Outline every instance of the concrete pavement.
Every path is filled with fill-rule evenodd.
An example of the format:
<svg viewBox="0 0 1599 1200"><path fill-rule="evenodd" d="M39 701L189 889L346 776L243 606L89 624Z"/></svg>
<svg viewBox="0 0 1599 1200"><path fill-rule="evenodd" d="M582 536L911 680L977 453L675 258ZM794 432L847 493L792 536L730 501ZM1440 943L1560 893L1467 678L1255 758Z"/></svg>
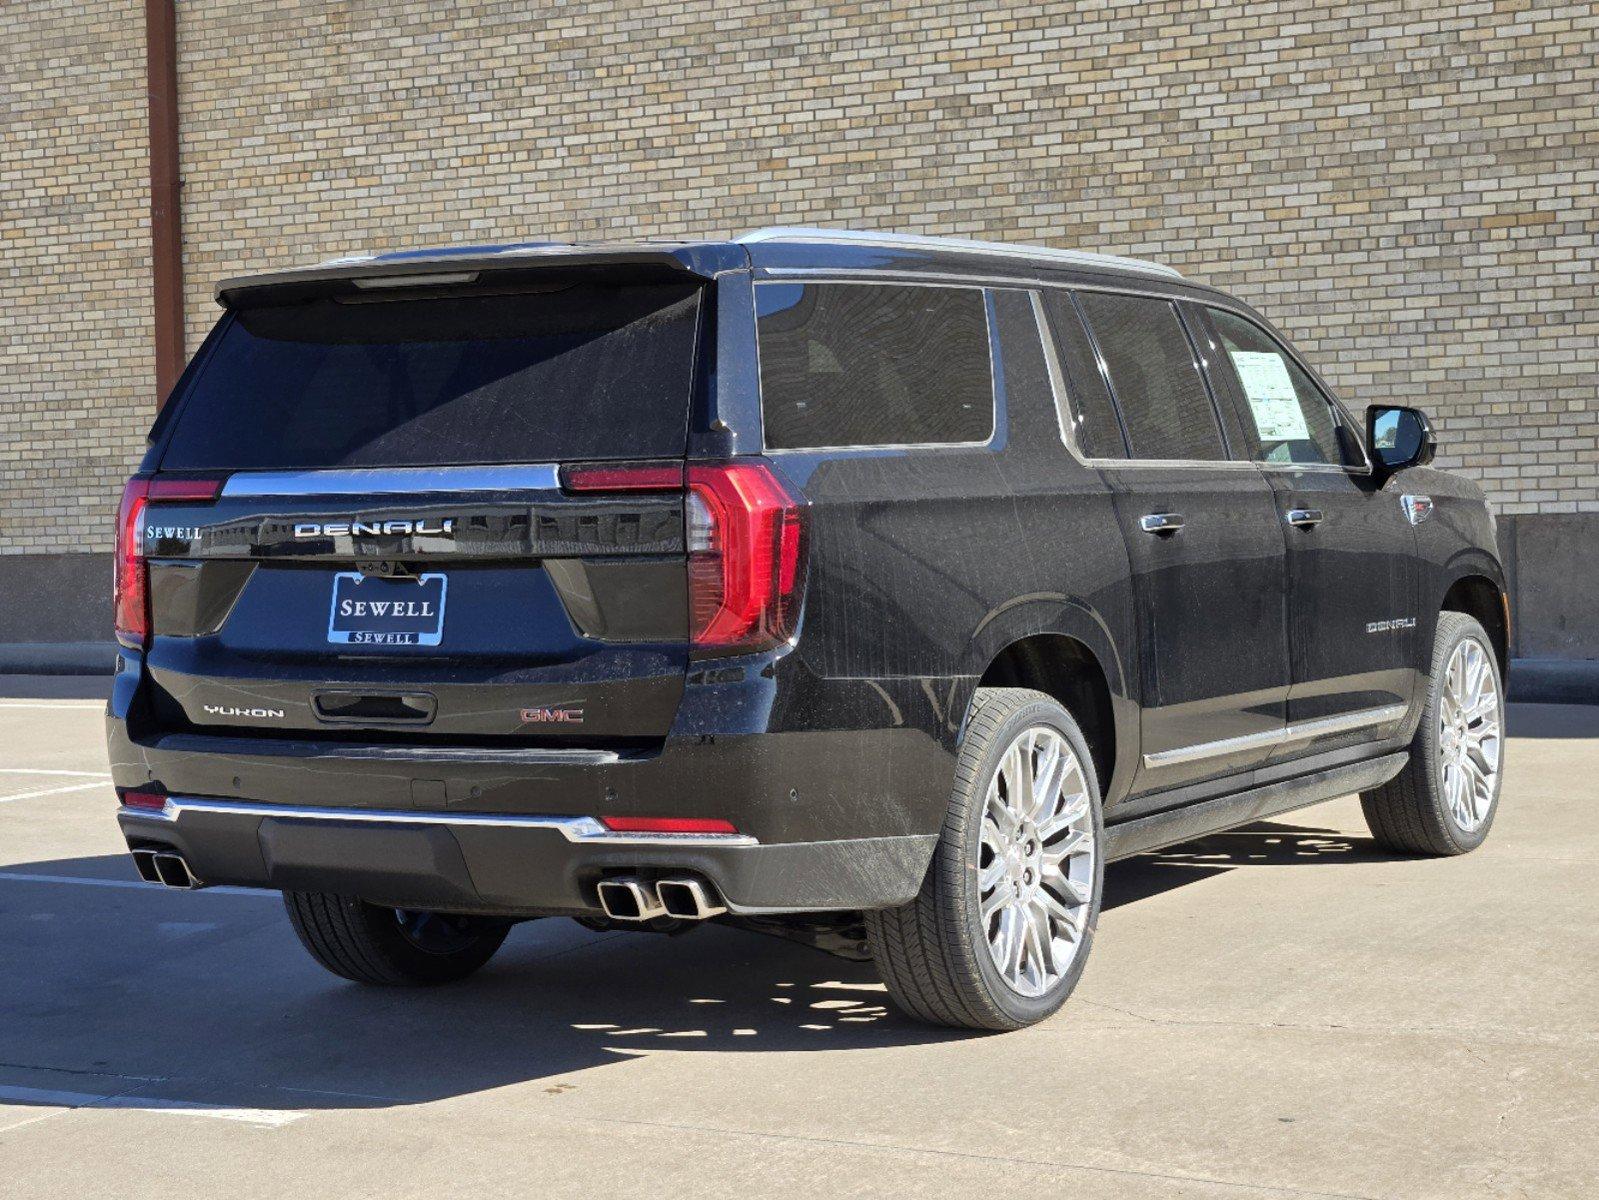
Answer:
<svg viewBox="0 0 1599 1200"><path fill-rule="evenodd" d="M411 993L365 990L327 976L302 953L274 896L245 892L172 893L136 883L116 830L94 702L0 699L0 1196L437 1196L468 1192L541 1196L968 1196L981 1191L1115 1197L1579 1197L1599 1194L1599 842L1599 708L1515 707L1505 797L1494 833L1481 852L1448 862L1388 859L1374 851L1352 798L1110 868L1099 938L1079 992L1056 1019L1019 1035L967 1036L918 1027L889 1011L870 968L737 931L709 927L679 938L591 933L560 919L522 925L484 973L458 987Z"/></svg>

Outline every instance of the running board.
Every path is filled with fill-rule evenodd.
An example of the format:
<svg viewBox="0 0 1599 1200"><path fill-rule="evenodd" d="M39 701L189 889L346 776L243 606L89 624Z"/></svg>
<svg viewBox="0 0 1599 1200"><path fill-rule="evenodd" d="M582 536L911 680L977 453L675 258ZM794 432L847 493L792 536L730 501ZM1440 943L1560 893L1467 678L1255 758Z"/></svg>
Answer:
<svg viewBox="0 0 1599 1200"><path fill-rule="evenodd" d="M1378 786L1396 776L1410 760L1408 750L1299 777L1109 825L1105 831L1107 862L1145 853Z"/></svg>

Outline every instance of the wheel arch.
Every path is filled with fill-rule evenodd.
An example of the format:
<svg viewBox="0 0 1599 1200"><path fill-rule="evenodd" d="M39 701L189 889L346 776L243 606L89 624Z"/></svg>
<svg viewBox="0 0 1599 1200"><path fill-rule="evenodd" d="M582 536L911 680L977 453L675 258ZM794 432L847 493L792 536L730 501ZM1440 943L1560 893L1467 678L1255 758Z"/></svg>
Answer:
<svg viewBox="0 0 1599 1200"><path fill-rule="evenodd" d="M1440 612L1449 611L1462 613L1475 619L1489 634L1502 677L1507 677L1509 672L1511 628L1507 594L1499 582L1485 573L1469 568L1453 577L1438 606Z"/></svg>

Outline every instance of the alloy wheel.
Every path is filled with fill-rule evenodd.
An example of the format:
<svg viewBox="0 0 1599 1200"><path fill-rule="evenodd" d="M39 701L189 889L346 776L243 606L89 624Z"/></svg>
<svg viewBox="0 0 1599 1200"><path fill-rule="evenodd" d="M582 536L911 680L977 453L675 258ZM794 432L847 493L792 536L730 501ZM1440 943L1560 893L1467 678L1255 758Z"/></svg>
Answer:
<svg viewBox="0 0 1599 1200"><path fill-rule="evenodd" d="M1447 665L1439 709L1439 756L1442 790L1454 823L1464 832L1473 833L1484 823L1493 805L1500 766L1502 709L1499 690L1486 648L1469 636L1454 648Z"/></svg>
<svg viewBox="0 0 1599 1200"><path fill-rule="evenodd" d="M1081 764L1069 742L1052 727L1040 725L1023 730L1010 742L988 787L979 838L979 911L990 955L1004 982L1019 994L1034 997L1045 994L1068 974L1081 948L1092 898L1097 852L1092 806Z"/></svg>

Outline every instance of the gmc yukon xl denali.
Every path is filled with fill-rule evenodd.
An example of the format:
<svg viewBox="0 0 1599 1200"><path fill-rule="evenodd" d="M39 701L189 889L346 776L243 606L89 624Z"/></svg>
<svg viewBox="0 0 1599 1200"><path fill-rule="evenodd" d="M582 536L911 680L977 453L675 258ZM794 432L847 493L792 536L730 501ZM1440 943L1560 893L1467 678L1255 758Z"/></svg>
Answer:
<svg viewBox="0 0 1599 1200"><path fill-rule="evenodd" d="M1460 854L1486 838L1500 792L1508 607L1491 512L1475 485L1429 467L1436 441L1418 410L1377 404L1357 425L1306 360L1250 306L1147 262L1070 251L845 231L777 228L725 242L489 246L359 257L221 284L222 317L165 405L120 509L116 589L119 659L107 724L121 828L143 878L166 885L276 888L306 949L331 972L374 985L453 981L485 964L516 921L562 914L594 927L681 931L712 919L875 961L895 1003L922 1020L972 1028L1015 1029L1056 1011L1084 970L1108 862L1357 791L1377 844L1406 854Z"/></svg>

